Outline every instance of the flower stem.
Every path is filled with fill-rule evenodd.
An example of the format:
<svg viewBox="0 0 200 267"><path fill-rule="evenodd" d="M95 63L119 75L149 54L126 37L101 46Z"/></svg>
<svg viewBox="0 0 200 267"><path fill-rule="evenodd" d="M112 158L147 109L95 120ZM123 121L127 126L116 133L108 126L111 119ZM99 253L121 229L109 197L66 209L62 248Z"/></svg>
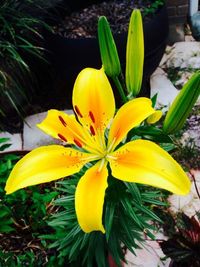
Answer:
<svg viewBox="0 0 200 267"><path fill-rule="evenodd" d="M128 102L127 101L127 98L124 92L124 90L117 76L113 76L112 78L118 90L120 95L123 102L124 103Z"/></svg>

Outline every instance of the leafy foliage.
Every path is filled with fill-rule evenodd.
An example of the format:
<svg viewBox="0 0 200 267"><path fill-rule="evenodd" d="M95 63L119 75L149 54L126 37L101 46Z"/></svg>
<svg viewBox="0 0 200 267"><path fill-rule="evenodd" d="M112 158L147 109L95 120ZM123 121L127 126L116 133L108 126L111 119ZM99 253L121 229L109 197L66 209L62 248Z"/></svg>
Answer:
<svg viewBox="0 0 200 267"><path fill-rule="evenodd" d="M165 2L165 0L154 0L156 1L152 1L152 2L149 6L144 9L143 15L145 16L154 14L158 9L159 8L163 6Z"/></svg>
<svg viewBox="0 0 200 267"><path fill-rule="evenodd" d="M6 148L10 147L11 144L7 143L8 140L9 142L9 138L0 138L0 151L4 151Z"/></svg>
<svg viewBox="0 0 200 267"><path fill-rule="evenodd" d="M1 201L0 218L1 218L0 225L0 232L8 232L5 228L5 221L2 221L2 218L8 219L6 223L9 225L15 221L24 226L27 225L34 231L46 226L44 218L47 214L47 209L46 211L47 204L51 202L51 201L58 193L54 192L47 188L32 187L30 190L21 190L11 195L6 196L4 190L6 180L11 170L19 158L20 157L12 154L8 154L3 156L0 160L0 197ZM8 231L12 230L9 227ZM4 229L4 231L1 230Z"/></svg>
<svg viewBox="0 0 200 267"><path fill-rule="evenodd" d="M38 265L35 264L35 257L34 253L30 251L26 252L23 254L16 256L16 254L12 252L5 253L2 251L0 251L0 266L3 267L3 266L16 267L26 266L27 264L31 267L41 266L42 264L41 260L37 261L37 263ZM40 263L41 261L41 265Z"/></svg>
<svg viewBox="0 0 200 267"><path fill-rule="evenodd" d="M55 200L55 204L59 209L50 219L48 223L54 230L54 234L39 236L51 242L49 248L58 250L59 254L58 259L58 266L68 262L72 267L80 266L95 267L93 266L104 267L109 266L107 261L109 253L115 260L117 265L121 267L121 263L124 259L124 249L127 248L134 253L134 248L138 248L138 242L144 241L144 234L154 238L151 232L155 227L150 221L154 220L161 221L152 211L151 207L154 205L165 205L161 200L162 194L158 191L152 191L147 187L129 183L125 183L113 178L110 176L108 180L109 185L106 194L104 208L103 220L106 231L105 235L100 232L92 232L88 234L84 233L79 226L76 216L74 198L76 186L78 181L85 171L86 167L81 172L66 180L56 183L60 185L57 189L61 192L61 196Z"/></svg>
<svg viewBox="0 0 200 267"><path fill-rule="evenodd" d="M33 91L34 81L32 77L32 72L28 62L30 57L44 61L43 53L44 49L42 43L41 26L49 29L48 24L44 23L42 15L44 16L46 4L39 0L35 1L31 0L24 0L20 1L12 0L1 1L0 16L0 99L3 99L0 102L0 119L6 116L12 107L20 116L23 114L23 108L21 102L28 103L28 99L31 98ZM0 127L4 127L1 124Z"/></svg>
<svg viewBox="0 0 200 267"><path fill-rule="evenodd" d="M33 187L28 190L21 190L11 195L6 196L4 190L5 184L10 172L20 157L13 154L3 154L0 157L0 234L1 238L0 251L0 266L12 266L25 266L27 263L31 266L42 266L42 263L45 262L45 255L34 252L33 247L39 251L43 249L40 240L38 240L38 234L45 233L50 229L47 225L46 221L52 208L51 203L52 199L59 194L52 189L41 187ZM0 138L0 149L4 150L9 141L8 138ZM35 247L27 244L31 242L36 242ZM48 262L54 261L53 257ZM36 257L37 259L37 264L35 265ZM56 265L48 265L52 267Z"/></svg>

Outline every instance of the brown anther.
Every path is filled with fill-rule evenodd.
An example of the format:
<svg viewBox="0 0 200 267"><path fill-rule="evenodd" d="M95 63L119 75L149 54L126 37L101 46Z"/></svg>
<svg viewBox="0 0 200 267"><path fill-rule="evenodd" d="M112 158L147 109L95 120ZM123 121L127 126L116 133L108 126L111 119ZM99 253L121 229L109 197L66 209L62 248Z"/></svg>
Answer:
<svg viewBox="0 0 200 267"><path fill-rule="evenodd" d="M94 115L90 110L89 112L89 116L93 123L95 123L95 119Z"/></svg>
<svg viewBox="0 0 200 267"><path fill-rule="evenodd" d="M63 126L66 127L67 125L67 124L63 118L64 117L60 116L58 117Z"/></svg>
<svg viewBox="0 0 200 267"><path fill-rule="evenodd" d="M93 136L95 135L95 131L92 125L90 125L90 131Z"/></svg>
<svg viewBox="0 0 200 267"><path fill-rule="evenodd" d="M58 133L58 136L62 141L67 142L67 140L62 134Z"/></svg>
<svg viewBox="0 0 200 267"><path fill-rule="evenodd" d="M75 105L74 108L78 116L82 118L83 116L80 111L78 107Z"/></svg>
<svg viewBox="0 0 200 267"><path fill-rule="evenodd" d="M79 147L81 148L82 146L82 144L76 139L74 139L74 143Z"/></svg>

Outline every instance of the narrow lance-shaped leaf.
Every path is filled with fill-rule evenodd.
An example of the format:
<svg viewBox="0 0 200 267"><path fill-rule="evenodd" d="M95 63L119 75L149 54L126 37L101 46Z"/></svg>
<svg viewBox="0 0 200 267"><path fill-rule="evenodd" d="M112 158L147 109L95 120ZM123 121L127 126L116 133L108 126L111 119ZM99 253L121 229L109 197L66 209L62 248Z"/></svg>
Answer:
<svg viewBox="0 0 200 267"><path fill-rule="evenodd" d="M144 44L143 27L142 18L141 14L139 10L134 10L132 13L129 25L128 34L126 53L126 84L128 92L135 96L140 92L142 81L143 74L144 54Z"/></svg>
<svg viewBox="0 0 200 267"><path fill-rule="evenodd" d="M120 74L121 70L120 62L116 46L110 27L108 22L105 16L101 16L99 19L98 24L98 37L100 50L101 58L104 68L105 73L109 76L112 77L118 76Z"/></svg>
<svg viewBox="0 0 200 267"><path fill-rule="evenodd" d="M197 99L200 94L200 72L196 72L184 86L173 102L167 113L166 117L163 124L163 130L167 133L173 133L181 129L183 126Z"/></svg>

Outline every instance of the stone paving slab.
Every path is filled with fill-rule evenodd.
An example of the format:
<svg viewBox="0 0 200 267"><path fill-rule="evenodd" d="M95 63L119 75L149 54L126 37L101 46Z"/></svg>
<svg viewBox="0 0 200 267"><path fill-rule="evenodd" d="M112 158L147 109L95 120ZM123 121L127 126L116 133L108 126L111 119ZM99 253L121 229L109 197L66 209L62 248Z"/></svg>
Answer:
<svg viewBox="0 0 200 267"><path fill-rule="evenodd" d="M151 97L153 97L156 93L157 95L157 100L156 107L158 108L163 106L167 106L168 107L172 102L179 92L168 78L166 73L161 68L157 68L155 72L152 74L150 82L151 90Z"/></svg>
<svg viewBox="0 0 200 267"><path fill-rule="evenodd" d="M187 216L191 217L195 215L196 215L197 212L200 212L200 200L197 193L196 188L197 186L198 189L200 193L200 170L191 170L189 174L190 176L192 175L194 180L195 180L196 186L195 188L195 185L193 180L192 183L191 190L189 194L185 196L174 195L170 195L168 199L168 200L170 204L170 209L171 211L176 213L180 212L184 212Z"/></svg>
<svg viewBox="0 0 200 267"><path fill-rule="evenodd" d="M164 59L162 60L160 64L163 68L165 64L165 67L172 68L191 69L197 69L197 71L200 67L200 42L177 42L171 47L167 47L166 53Z"/></svg>
<svg viewBox="0 0 200 267"><path fill-rule="evenodd" d="M127 252L126 256L127 264L124 266L127 267L168 267L170 262L170 259L162 260L165 256L162 251L157 241L150 240L146 240L143 244L143 248L134 250L136 255L135 255L129 251ZM155 235L156 239L162 240L166 240L166 238L162 233L158 233L156 234Z"/></svg>
<svg viewBox="0 0 200 267"><path fill-rule="evenodd" d="M22 135L19 133L15 134L11 134L7 132L1 132L0 134L0 138L7 138L11 139L7 142L5 143L11 144L11 146L7 148L3 151L0 151L0 154L6 152L21 151L22 149Z"/></svg>

